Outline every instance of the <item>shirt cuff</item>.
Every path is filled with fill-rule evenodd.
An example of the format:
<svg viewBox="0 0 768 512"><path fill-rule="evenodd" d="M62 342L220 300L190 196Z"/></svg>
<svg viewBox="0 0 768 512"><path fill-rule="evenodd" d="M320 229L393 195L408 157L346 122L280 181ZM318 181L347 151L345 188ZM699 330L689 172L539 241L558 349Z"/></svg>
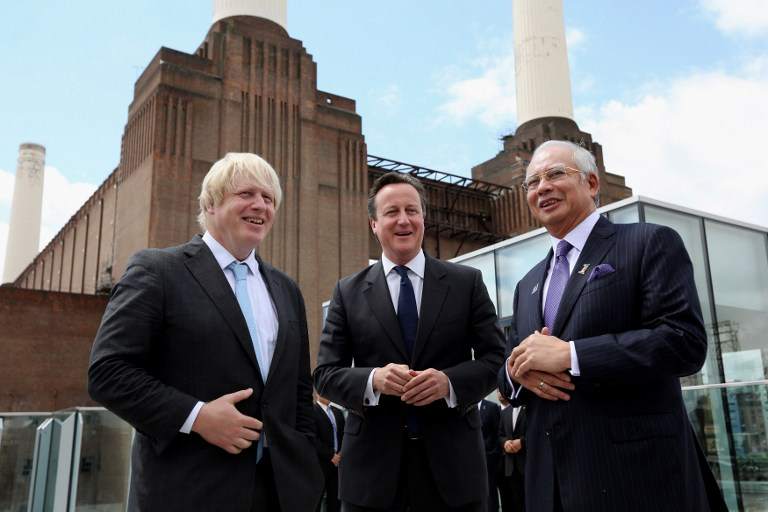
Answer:
<svg viewBox="0 0 768 512"><path fill-rule="evenodd" d="M378 406L381 393L373 390L373 382L374 374L377 369L378 368L374 368L370 373L368 378L364 395L363 400L364 406Z"/></svg>
<svg viewBox="0 0 768 512"><path fill-rule="evenodd" d="M453 386L449 378L449 396L444 398L445 401L448 407L449 408L453 408L457 407L457 403L456 396Z"/></svg>
<svg viewBox="0 0 768 512"><path fill-rule="evenodd" d="M202 406L204 405L204 402L198 401L188 416L186 420L179 430L182 433L189 434Z"/></svg>
<svg viewBox="0 0 768 512"><path fill-rule="evenodd" d="M512 392L509 398L516 399L523 388L522 386L516 387L509 373L509 362L511 358L511 354L507 359L504 364L505 370L505 374L508 383Z"/></svg>
<svg viewBox="0 0 768 512"><path fill-rule="evenodd" d="M570 348L570 352L571 366L570 372L572 376L580 376L580 370L579 365L578 358L574 342L573 341L569 341Z"/></svg>

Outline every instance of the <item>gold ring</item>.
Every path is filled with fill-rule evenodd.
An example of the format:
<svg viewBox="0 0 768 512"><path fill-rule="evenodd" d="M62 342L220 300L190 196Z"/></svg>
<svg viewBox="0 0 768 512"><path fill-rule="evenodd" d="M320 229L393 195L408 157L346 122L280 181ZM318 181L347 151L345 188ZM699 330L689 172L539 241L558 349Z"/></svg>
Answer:
<svg viewBox="0 0 768 512"><path fill-rule="evenodd" d="M545 383L543 380L539 382L538 387L541 390L543 390Z"/></svg>

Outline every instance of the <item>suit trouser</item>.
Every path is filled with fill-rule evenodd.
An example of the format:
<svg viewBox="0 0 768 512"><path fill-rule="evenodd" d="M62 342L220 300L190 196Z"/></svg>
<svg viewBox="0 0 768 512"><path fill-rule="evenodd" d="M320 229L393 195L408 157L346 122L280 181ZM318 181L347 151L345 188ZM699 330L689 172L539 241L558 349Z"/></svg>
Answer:
<svg viewBox="0 0 768 512"><path fill-rule="evenodd" d="M404 444L401 466L399 485L393 505L384 509L377 509L359 506L346 502L342 502L342 512L437 512L441 511L452 512L486 512L487 505L483 502L478 502L459 507L449 507L441 497L430 468L423 440L415 440L405 439Z"/></svg>
<svg viewBox="0 0 768 512"><path fill-rule="evenodd" d="M269 449L264 449L263 456L257 465L255 474L256 482L254 490L254 495L253 504L251 508L252 512L256 512L271 511L280 512L280 508L270 456Z"/></svg>
<svg viewBox="0 0 768 512"><path fill-rule="evenodd" d="M524 483L523 476L515 471L514 475L501 477L499 486L501 501L501 508L502 512L524 512L525 508L524 491Z"/></svg>

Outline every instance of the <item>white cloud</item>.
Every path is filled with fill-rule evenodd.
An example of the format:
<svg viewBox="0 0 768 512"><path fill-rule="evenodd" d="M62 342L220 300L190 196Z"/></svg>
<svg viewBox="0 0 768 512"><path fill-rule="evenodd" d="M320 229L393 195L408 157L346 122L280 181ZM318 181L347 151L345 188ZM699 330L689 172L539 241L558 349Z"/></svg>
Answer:
<svg viewBox="0 0 768 512"><path fill-rule="evenodd" d="M720 72L697 73L648 88L635 100L630 102L610 101L593 110L580 109L579 124L603 145L607 169L625 176L634 193L647 196L735 219L768 226L768 187L766 181L765 135L768 131L768 74L765 66L747 64L743 72L732 73Z"/></svg>
<svg viewBox="0 0 768 512"><path fill-rule="evenodd" d="M372 92L373 100L374 104L376 105L377 111L382 112L386 115L390 115L394 113L398 110L401 103L401 92L399 86L396 84L391 84L383 89L379 89Z"/></svg>
<svg viewBox="0 0 768 512"><path fill-rule="evenodd" d="M476 71L468 77L455 77L444 81L444 93L446 98L438 107L438 121L449 120L460 124L469 119L477 119L491 128L499 129L513 125L516 114L514 56L511 44L508 50L493 58L485 58L475 63Z"/></svg>
<svg viewBox="0 0 768 512"><path fill-rule="evenodd" d="M11 206L10 205L12 198L14 182L14 175L11 173L0 169L0 213Z"/></svg>
<svg viewBox="0 0 768 512"><path fill-rule="evenodd" d="M48 243L92 194L97 187L92 184L69 181L56 167L46 165L43 198L43 203L41 223L40 248L44 248Z"/></svg>
<svg viewBox="0 0 768 512"><path fill-rule="evenodd" d="M566 41L568 49L571 50L581 45L586 39L586 35L581 29L574 27L569 27L566 31Z"/></svg>
<svg viewBox="0 0 768 512"><path fill-rule="evenodd" d="M768 8L764 0L700 0L700 4L703 9L715 18L716 26L724 33L749 36L757 36L768 32Z"/></svg>

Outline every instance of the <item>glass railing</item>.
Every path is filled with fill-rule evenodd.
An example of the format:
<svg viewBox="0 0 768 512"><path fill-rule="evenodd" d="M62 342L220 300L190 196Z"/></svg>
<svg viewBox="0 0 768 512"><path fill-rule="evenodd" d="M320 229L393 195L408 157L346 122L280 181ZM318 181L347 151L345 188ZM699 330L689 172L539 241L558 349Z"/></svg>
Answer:
<svg viewBox="0 0 768 512"><path fill-rule="evenodd" d="M130 466L130 452L133 430L130 426L103 408L78 408L52 413L0 414L0 512L88 511L93 512L116 512L125 510Z"/></svg>
<svg viewBox="0 0 768 512"><path fill-rule="evenodd" d="M730 510L751 512L768 511L768 380L684 387L683 394L687 411L695 432L723 492Z"/></svg>
<svg viewBox="0 0 768 512"><path fill-rule="evenodd" d="M129 425L102 408L79 408L51 413L0 413L0 512L41 511L60 511L116 512L125 510L130 469L130 448L134 431ZM731 511L768 512L768 380L760 381L683 387L683 394L689 418L710 465L719 482Z"/></svg>

